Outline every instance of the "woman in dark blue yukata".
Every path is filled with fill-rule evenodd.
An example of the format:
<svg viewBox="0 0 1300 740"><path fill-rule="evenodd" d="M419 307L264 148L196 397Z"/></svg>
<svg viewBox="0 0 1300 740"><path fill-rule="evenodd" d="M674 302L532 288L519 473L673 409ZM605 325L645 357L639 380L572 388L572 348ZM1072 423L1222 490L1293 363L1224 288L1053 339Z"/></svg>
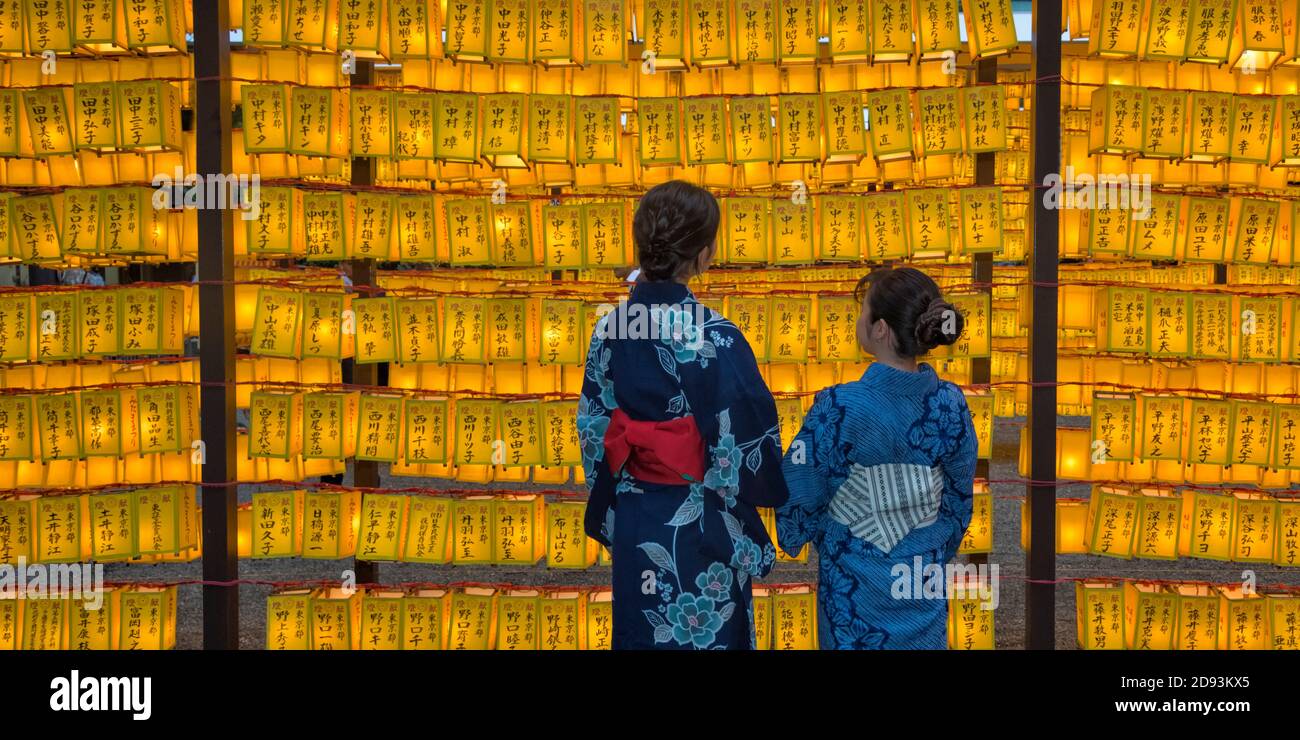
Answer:
<svg viewBox="0 0 1300 740"><path fill-rule="evenodd" d="M931 366L916 360L934 347L954 343L962 332L962 315L942 297L935 281L915 268L881 269L860 280L856 297L863 304L857 325L858 343L875 358L861 379L820 391L782 464L791 496L777 511L778 538L784 551L794 554L811 541L819 552L818 633L822 649L942 649L946 643L946 583L937 583L916 594L910 585L941 571L955 555L971 518L977 440L964 396L957 386L939 379Z"/></svg>
<svg viewBox="0 0 1300 740"><path fill-rule="evenodd" d="M577 419L589 496L585 526L587 534L611 548L613 561L613 648L618 649L752 649L754 640L751 581L770 572L777 554L755 507L784 504L788 493L781 470L778 414L745 337L731 322L696 301L686 283L707 269L715 252L720 213L717 201L708 191L678 180L655 186L642 197L632 224L641 271L629 298L599 320L590 345Z"/></svg>

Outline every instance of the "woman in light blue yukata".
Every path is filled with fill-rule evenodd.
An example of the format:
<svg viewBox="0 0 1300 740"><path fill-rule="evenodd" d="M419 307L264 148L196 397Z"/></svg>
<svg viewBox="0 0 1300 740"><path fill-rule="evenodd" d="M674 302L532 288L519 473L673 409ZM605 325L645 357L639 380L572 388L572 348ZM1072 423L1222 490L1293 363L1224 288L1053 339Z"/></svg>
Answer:
<svg viewBox="0 0 1300 740"><path fill-rule="evenodd" d="M613 561L613 648L618 649L752 649L754 641L751 581L769 574L777 555L756 507L784 504L787 491L781 468L778 414L745 337L731 322L696 301L686 283L707 269L715 252L720 212L716 199L708 191L678 180L653 187L642 197L632 223L640 270L630 296L597 322L587 358L577 420L589 497L585 522L586 534L612 548Z"/></svg>
<svg viewBox="0 0 1300 740"><path fill-rule="evenodd" d="M939 379L932 367L916 359L937 346L952 344L962 334L962 316L941 295L935 281L916 269L880 269L860 280L856 295L862 306L856 329L860 346L875 358L860 380L833 386L819 393L782 464L791 495L777 511L778 542L792 556L810 541L816 547L819 561L818 632L822 649L940 649L945 647L947 603L928 588L918 594L912 585L953 559L971 518L977 441L968 407L959 387ZM901 578L908 579L905 590L895 587ZM912 573L920 565L922 577Z"/></svg>

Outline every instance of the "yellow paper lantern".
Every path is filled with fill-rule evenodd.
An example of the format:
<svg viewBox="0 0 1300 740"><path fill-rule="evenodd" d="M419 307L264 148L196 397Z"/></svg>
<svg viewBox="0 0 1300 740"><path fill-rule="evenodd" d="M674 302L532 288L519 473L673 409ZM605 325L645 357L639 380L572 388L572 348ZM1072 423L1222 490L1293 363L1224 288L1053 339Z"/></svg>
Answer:
<svg viewBox="0 0 1300 740"><path fill-rule="evenodd" d="M1182 584L1169 587L1179 595L1179 623L1176 650L1211 650L1218 649L1220 610L1220 598L1214 587L1205 585Z"/></svg>
<svg viewBox="0 0 1300 740"><path fill-rule="evenodd" d="M491 649L495 643L498 629L496 601L498 597L493 589L474 587L468 587L454 591L450 598L450 610L448 626L448 650L484 650Z"/></svg>
<svg viewBox="0 0 1300 740"><path fill-rule="evenodd" d="M135 80L118 82L114 113L118 118L118 129L117 140L120 148L140 152L181 151L183 147L180 118L180 97L176 86L172 83L159 80ZM165 0L150 0L150 2L162 2ZM184 49L183 34L181 44Z"/></svg>
<svg viewBox="0 0 1300 740"><path fill-rule="evenodd" d="M305 650L311 648L311 635L309 618L311 611L312 591L308 589L290 589L271 594L267 600L266 629L266 650Z"/></svg>
<svg viewBox="0 0 1300 740"><path fill-rule="evenodd" d="M408 497L403 495L367 493L362 498L356 557L363 560L384 561L395 561L400 559Z"/></svg>
<svg viewBox="0 0 1300 740"><path fill-rule="evenodd" d="M254 493L252 498L251 521L252 529L251 558L290 557L300 556L303 552L304 500L305 491L264 491Z"/></svg>
<svg viewBox="0 0 1300 740"><path fill-rule="evenodd" d="M361 594L350 588L326 587L313 594L309 602L310 650L353 650L359 648L360 628L360 606Z"/></svg>
<svg viewBox="0 0 1300 740"><path fill-rule="evenodd" d="M948 600L948 648L958 650L991 650L995 648L994 629L994 612L980 596L977 590L972 584L963 588L958 588Z"/></svg>
<svg viewBox="0 0 1300 740"><path fill-rule="evenodd" d="M445 648L448 634L451 599L445 590L421 588L413 591L405 596L402 601L402 650L440 650Z"/></svg>
<svg viewBox="0 0 1300 740"><path fill-rule="evenodd" d="M1009 53L1017 47L1016 29L1014 24L1011 0L996 0L976 3L971 0L963 0L963 16L965 20L971 57L976 60ZM1129 0L1129 5L1138 5L1137 0Z"/></svg>
<svg viewBox="0 0 1300 740"><path fill-rule="evenodd" d="M1125 650L1125 618L1124 587L1119 585L1081 581L1077 583L1075 593L1078 629L1077 640L1080 648L1090 650Z"/></svg>
<svg viewBox="0 0 1300 740"><path fill-rule="evenodd" d="M1177 631L1179 609L1177 595L1158 585L1135 582L1129 582L1124 584L1124 600L1126 616L1126 648L1140 650L1173 650Z"/></svg>

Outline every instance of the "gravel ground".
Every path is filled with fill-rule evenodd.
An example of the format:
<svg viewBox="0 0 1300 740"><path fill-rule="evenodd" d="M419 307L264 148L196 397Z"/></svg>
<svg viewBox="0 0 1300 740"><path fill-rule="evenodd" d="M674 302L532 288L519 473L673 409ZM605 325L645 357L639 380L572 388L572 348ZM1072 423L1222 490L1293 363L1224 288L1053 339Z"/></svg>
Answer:
<svg viewBox="0 0 1300 740"><path fill-rule="evenodd" d="M1019 505L1025 487L1017 484L994 484L994 550L988 561L999 566L1001 585L995 621L996 644L999 649L1019 649L1024 643L1024 553L1020 547ZM609 568L594 567L587 570L553 570L541 565L530 568L494 566L467 566L385 563L379 566L381 583L420 582L444 583L466 581L513 583L524 585L609 585ZM1084 555L1058 556L1057 578L1100 576L1224 582L1238 582L1246 565L1184 558L1175 561L1123 560ZM339 579L352 562L295 559L241 560L238 570L242 579L277 581ZM243 585L240 589L240 649L264 648L265 601L271 587ZM202 578L201 565L197 562L185 564L107 565L106 578L111 581L170 581ZM1022 419L1001 420L996 424L990 480L1018 479L1016 464ZM194 649L202 647L202 612L201 587L181 585L178 612L177 648ZM1076 649L1074 584L1068 583L1056 586L1056 648ZM808 565L781 563L767 580L773 582L816 582L815 553ZM1297 581L1295 574L1280 567L1254 564L1259 586ZM390 478L384 470L381 484L399 486L468 487L459 483L430 479ZM1060 485L1057 496L1064 498L1085 498L1090 490L1086 484ZM1057 422L1064 426L1087 426L1088 418L1062 416ZM248 501L253 487L243 486L240 501Z"/></svg>

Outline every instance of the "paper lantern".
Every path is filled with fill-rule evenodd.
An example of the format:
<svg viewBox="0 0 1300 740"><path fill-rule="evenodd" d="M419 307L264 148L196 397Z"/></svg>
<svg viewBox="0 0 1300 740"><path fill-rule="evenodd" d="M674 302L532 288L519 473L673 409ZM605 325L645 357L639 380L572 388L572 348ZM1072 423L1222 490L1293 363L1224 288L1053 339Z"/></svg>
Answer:
<svg viewBox="0 0 1300 740"><path fill-rule="evenodd" d="M1282 95L1279 99L1279 132L1280 150L1275 156L1276 161L1270 163L1288 167L1300 166L1300 95Z"/></svg>
<svg viewBox="0 0 1300 740"><path fill-rule="evenodd" d="M303 507L304 491L264 491L254 493L252 498L251 521L252 529L251 558L294 557L302 555L303 533Z"/></svg>
<svg viewBox="0 0 1300 740"><path fill-rule="evenodd" d="M1134 535L1139 522L1139 498L1126 489L1096 485L1093 490L1086 536L1089 554L1128 559L1133 556Z"/></svg>
<svg viewBox="0 0 1300 740"><path fill-rule="evenodd" d="M966 20L966 37L970 44L971 59L981 59L1008 53L1016 49L1016 27L1011 11L1011 0L994 0L990 2L973 2L973 0L962 0L963 16ZM1136 10L1141 4L1136 0L1129 0L1125 5L1131 5ZM1097 53L1092 48L1090 39L1088 52ZM1134 35L1134 46L1136 51L1136 29Z"/></svg>
<svg viewBox="0 0 1300 740"><path fill-rule="evenodd" d="M285 20L284 41L285 45L310 51L334 51L337 44L339 20L339 0L285 0L284 16Z"/></svg>
<svg viewBox="0 0 1300 740"><path fill-rule="evenodd" d="M1168 587L1179 596L1179 616L1178 637L1175 650L1213 650L1218 648L1220 598L1213 586L1203 585L1181 584Z"/></svg>
<svg viewBox="0 0 1300 740"><path fill-rule="evenodd" d="M532 495L499 497L494 499L492 508L494 548L494 562L503 565L532 565L546 555L546 543L543 539L545 520L545 503L543 497Z"/></svg>
<svg viewBox="0 0 1300 740"><path fill-rule="evenodd" d="M988 484L982 481L976 481L973 496L972 518L964 534L958 552L964 554L991 553L993 546L993 530L994 522L992 497L988 489Z"/></svg>
<svg viewBox="0 0 1300 740"><path fill-rule="evenodd" d="M496 604L496 648L502 650L536 650L538 646L539 612L541 604L538 591L526 589L512 589L499 595Z"/></svg>
<svg viewBox="0 0 1300 740"><path fill-rule="evenodd" d="M285 3L281 0L248 0L242 3L242 21L240 25L244 35L245 46L274 48L285 45Z"/></svg>
<svg viewBox="0 0 1300 740"><path fill-rule="evenodd" d="M362 498L356 557L363 560L382 561L395 561L400 559L403 532L404 528L408 497L402 495L367 493Z"/></svg>
<svg viewBox="0 0 1300 740"><path fill-rule="evenodd" d="M444 497L410 496L402 560L409 562L446 563L451 562L452 546L450 525L452 517L452 500Z"/></svg>
<svg viewBox="0 0 1300 740"><path fill-rule="evenodd" d="M1274 650L1291 650L1300 649L1300 597L1281 594L1267 594L1266 598L1268 603L1271 643Z"/></svg>
<svg viewBox="0 0 1300 740"><path fill-rule="evenodd" d="M868 260L876 262L904 258L908 253L909 248L906 225L906 206L904 194L899 192L868 195L862 198L863 208L863 218L866 229Z"/></svg>
<svg viewBox="0 0 1300 740"><path fill-rule="evenodd" d="M175 554L197 547L197 522L195 497L191 489L183 486L168 486L157 488L140 489L133 492L133 502L136 536L135 552L139 554Z"/></svg>
<svg viewBox="0 0 1300 740"><path fill-rule="evenodd" d="M408 399L405 404L405 459L407 463L447 463L446 439L448 420L447 402L443 400Z"/></svg>
<svg viewBox="0 0 1300 740"><path fill-rule="evenodd" d="M1216 163L1231 156L1231 120L1234 96L1228 93L1208 92L1193 92L1191 97L1188 162L1197 163Z"/></svg>
<svg viewBox="0 0 1300 740"><path fill-rule="evenodd" d="M120 148L140 152L181 151L183 147L180 118L180 98L175 84L159 80L134 80L117 83L116 97L114 114L118 119L117 141ZM149 0L156 3L164 0Z"/></svg>
<svg viewBox="0 0 1300 740"><path fill-rule="evenodd" d="M574 365L583 362L581 342L584 335L583 319L580 310L582 304L578 301L555 299L544 299L541 304L541 354L540 361L544 364Z"/></svg>
<svg viewBox="0 0 1300 740"><path fill-rule="evenodd" d="M291 589L271 594L267 600L266 629L266 650L307 650L311 641L310 620L312 593L311 589Z"/></svg>
<svg viewBox="0 0 1300 740"><path fill-rule="evenodd" d="M133 505L133 495L129 492L96 493L88 497L88 521L94 525L90 534L92 556L98 562L131 558L137 556L136 511Z"/></svg>
<svg viewBox="0 0 1300 740"><path fill-rule="evenodd" d="M908 89L887 89L869 92L866 97L872 153L877 161L886 162L910 159L913 155L911 107Z"/></svg>
<svg viewBox="0 0 1300 740"><path fill-rule="evenodd" d="M963 88L964 112L965 149L969 154L1003 150L1007 148L1007 116L1005 104L1006 94L1004 87L1000 85L982 85L977 87Z"/></svg>
<svg viewBox="0 0 1300 740"><path fill-rule="evenodd" d="M576 410L571 402L561 401L542 402L542 423L544 432L545 450L544 465L558 467L580 465L582 461L576 418Z"/></svg>
<svg viewBox="0 0 1300 740"><path fill-rule="evenodd" d="M1184 491L1183 518L1181 541L1186 543L1185 550L1180 546L1180 555L1216 560L1228 560L1232 554L1233 538L1233 518L1235 511L1235 497L1228 495L1221 495L1205 491Z"/></svg>
<svg viewBox="0 0 1300 740"><path fill-rule="evenodd" d="M1183 500L1181 496L1157 489L1144 489L1137 498L1138 506L1137 516L1138 521L1134 535L1134 555L1139 558L1166 560L1176 559L1179 551Z"/></svg>
<svg viewBox="0 0 1300 740"><path fill-rule="evenodd" d="M22 602L20 649L29 650L61 650L66 648L66 627L68 599L60 598L25 598Z"/></svg>
<svg viewBox="0 0 1300 740"><path fill-rule="evenodd" d="M341 3L337 31L337 46L340 51L352 51L358 59L376 59L386 61L390 59L390 38L387 14L393 12L388 2L374 2L370 3Z"/></svg>
<svg viewBox="0 0 1300 740"><path fill-rule="evenodd" d="M71 21L70 26L74 41L80 49L92 54L103 55L125 53L127 49L125 16L116 0L86 0L71 3Z"/></svg>
<svg viewBox="0 0 1300 740"><path fill-rule="evenodd" d="M448 630L449 608L451 599L445 590L438 589L418 589L405 596L402 600L402 616L401 623L402 637L401 648L405 650L440 650L445 648Z"/></svg>
<svg viewBox="0 0 1300 740"><path fill-rule="evenodd" d="M301 445L300 431L301 417L301 394L255 391L250 396L249 453L252 458L274 458L285 460L298 453Z"/></svg>
<svg viewBox="0 0 1300 740"><path fill-rule="evenodd" d="M809 203L799 204L785 200L774 200L772 204L771 222L773 251L772 264L805 264L813 261L814 223L814 209Z"/></svg>
<svg viewBox="0 0 1300 740"><path fill-rule="evenodd" d="M1142 0L1123 0L1119 2L1093 2L1090 26L1088 32L1088 55L1106 58L1131 58L1137 55L1139 34L1143 29ZM1175 51L1180 56L1183 50L1181 42ZM1150 23L1157 24L1159 16L1153 16ZM1162 30L1164 25L1158 25Z"/></svg>
<svg viewBox="0 0 1300 740"><path fill-rule="evenodd" d="M948 648L958 650L991 650L995 648L994 629L994 612L980 596L978 590L971 584L963 589L959 587L955 594L948 599Z"/></svg>
<svg viewBox="0 0 1300 740"><path fill-rule="evenodd" d="M241 88L243 122L244 150L249 153L268 153L287 152L289 148L289 95L287 85L246 85Z"/></svg>
<svg viewBox="0 0 1300 740"><path fill-rule="evenodd" d="M644 97L637 100L640 163L644 166L667 165L676 165L682 162L681 114L680 101L676 98L648 98Z"/></svg>
<svg viewBox="0 0 1300 740"><path fill-rule="evenodd" d="M970 254L996 252L1002 250L1005 244L1003 225L1004 210L1001 187L977 187L973 188L962 188L959 192L959 201L961 224L962 254ZM924 249L913 234L912 247L919 255Z"/></svg>
<svg viewBox="0 0 1300 740"><path fill-rule="evenodd" d="M1233 37L1234 11L1234 4L1217 2L1213 0L1190 0L1190 15L1192 26L1188 33L1186 49L1184 55L1186 61L1200 62L1220 65L1229 61L1230 46Z"/></svg>
<svg viewBox="0 0 1300 740"><path fill-rule="evenodd" d="M88 507L85 497L72 495L42 496L35 501L35 561L42 563L62 563L77 562L81 559L82 543L89 535Z"/></svg>
<svg viewBox="0 0 1300 740"><path fill-rule="evenodd" d="M72 117L68 113L68 105L64 87L49 87L23 90L23 107L27 115L27 126L31 133L32 149L36 156L43 157L73 153Z"/></svg>
<svg viewBox="0 0 1300 740"><path fill-rule="evenodd" d="M1236 562L1274 562L1278 543L1278 520L1280 512L1278 500L1270 496L1254 494L1238 494L1235 498L1236 507L1232 517L1233 526L1231 559Z"/></svg>
<svg viewBox="0 0 1300 740"><path fill-rule="evenodd" d="M1235 650L1264 650L1273 647L1270 632L1270 602L1261 593L1247 592L1240 586L1219 588L1221 599L1219 611L1220 621L1218 632L1218 649Z"/></svg>
<svg viewBox="0 0 1300 740"><path fill-rule="evenodd" d="M1075 593L1078 629L1077 640L1079 648L1089 650L1125 650L1125 618L1124 587L1120 585L1080 581L1076 585Z"/></svg>
<svg viewBox="0 0 1300 740"><path fill-rule="evenodd" d="M584 528L585 506L584 502L555 501L546 505L547 547L546 557L548 567L559 568L587 568L595 565L600 544L586 537Z"/></svg>
<svg viewBox="0 0 1300 740"><path fill-rule="evenodd" d="M177 0L144 0L140 2L126 3L121 6L127 31L127 48L147 54L186 53L184 10Z"/></svg>
<svg viewBox="0 0 1300 740"><path fill-rule="evenodd" d="M452 650L490 650L494 644L498 628L496 603L497 597L492 589L473 587L467 587L455 591L451 596L447 629L448 635L447 647Z"/></svg>
<svg viewBox="0 0 1300 740"><path fill-rule="evenodd" d="M1125 631L1127 648L1139 650L1172 650L1177 633L1178 615L1178 596L1158 585L1127 581L1124 585L1124 603L1126 616Z"/></svg>
<svg viewBox="0 0 1300 740"><path fill-rule="evenodd" d="M386 35L391 45L391 58L395 61L410 59L427 59L431 56L439 30L435 26L437 17L429 0L389 0L387 16L387 31Z"/></svg>
<svg viewBox="0 0 1300 740"><path fill-rule="evenodd" d="M395 97L392 91L372 89L352 91L350 98L351 155L355 157L389 157L394 155L393 138L393 128Z"/></svg>
<svg viewBox="0 0 1300 740"><path fill-rule="evenodd" d="M1148 121L1146 92L1145 88L1117 85L1106 85L1097 88L1092 94L1090 104L1092 119L1089 135L1089 153L1124 154L1136 153L1142 149L1144 129Z"/></svg>
<svg viewBox="0 0 1300 740"><path fill-rule="evenodd" d="M1104 460L1108 462L1112 460L1129 461L1133 460L1134 444L1134 427L1137 416L1136 400L1130 395L1118 396L1097 394L1093 396L1092 435L1094 441L1099 440L1104 443Z"/></svg>
<svg viewBox="0 0 1300 740"><path fill-rule="evenodd" d="M404 592L396 589L376 589L364 590L360 604L360 639L359 650L396 650L401 648L402 638L402 623Z"/></svg>
<svg viewBox="0 0 1300 740"><path fill-rule="evenodd" d="M1188 13L1189 0L1153 0L1148 5L1148 15L1143 23L1144 29L1142 35L1144 42L1142 49L1143 57L1147 59L1170 60L1181 60L1186 49L1190 17ZM1105 39L1097 38L1098 48L1127 46L1131 40L1128 27L1123 18L1132 17L1133 10L1126 7L1099 11L1104 14L1109 12L1112 17L1119 15L1121 19L1118 30ZM1098 3L1094 7L1099 8L1105 3Z"/></svg>
<svg viewBox="0 0 1300 740"><path fill-rule="evenodd" d="M326 587L313 594L309 602L310 650L352 650L358 648L360 633L360 604L361 594L352 589L339 587Z"/></svg>
<svg viewBox="0 0 1300 740"><path fill-rule="evenodd" d="M1233 335L1238 344L1239 356L1242 361L1266 361L1277 362L1281 360L1281 342L1282 304L1280 299L1256 298L1243 298L1239 300L1236 315L1241 318ZM1238 240L1252 227L1244 226ZM1247 317L1253 323L1253 327L1246 323Z"/></svg>
<svg viewBox="0 0 1300 740"><path fill-rule="evenodd" d="M817 632L818 624L816 609L816 595L807 587L793 587L772 593L771 606L773 618L772 637L773 650L809 650L816 649L818 642Z"/></svg>

